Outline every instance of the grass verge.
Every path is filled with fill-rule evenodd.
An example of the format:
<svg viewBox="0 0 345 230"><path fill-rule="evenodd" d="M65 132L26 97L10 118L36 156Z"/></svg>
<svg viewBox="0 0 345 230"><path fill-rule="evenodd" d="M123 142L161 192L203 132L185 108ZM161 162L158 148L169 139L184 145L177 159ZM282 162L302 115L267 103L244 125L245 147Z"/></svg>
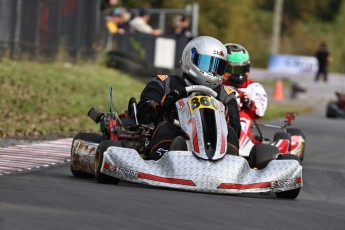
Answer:
<svg viewBox="0 0 345 230"><path fill-rule="evenodd" d="M0 123L0 138L10 138L25 139L49 135L68 136L72 136L79 132L98 132L99 126L95 124L87 117L87 113L90 108L94 107L106 112L109 110L109 86L112 85L113 89L113 104L119 111L123 111L127 107L128 99L132 96L139 98L141 92L145 84L121 72L103 67L97 64L88 63L77 65L73 65L66 63L41 63L26 61L22 61L0 60L0 112L1 116ZM280 117L284 117L286 111L293 112L298 114L307 112L311 109L296 105L289 105L271 104L268 108L264 119L270 119Z"/></svg>
<svg viewBox="0 0 345 230"><path fill-rule="evenodd" d="M40 136L50 134L69 134L76 133L80 131L98 131L99 127L90 120L87 116L88 110L93 106L103 111L109 111L109 86L112 85L113 89L113 104L120 112L127 107L128 99L132 96L139 97L144 85L142 82L133 79L122 73L112 69L108 69L95 64L89 64L75 65L59 63L39 63L24 61L19 62L6 60L0 61L0 108L2 119L0 121L0 138L17 137Z"/></svg>

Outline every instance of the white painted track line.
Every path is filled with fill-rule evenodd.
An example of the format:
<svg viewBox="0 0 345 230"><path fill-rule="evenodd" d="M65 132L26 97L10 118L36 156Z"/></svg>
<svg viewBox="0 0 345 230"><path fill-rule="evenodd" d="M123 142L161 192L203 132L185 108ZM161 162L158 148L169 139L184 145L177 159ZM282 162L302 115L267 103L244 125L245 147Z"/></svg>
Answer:
<svg viewBox="0 0 345 230"><path fill-rule="evenodd" d="M70 155L70 151L73 138L67 138L65 139L60 139L51 141L47 141L25 145L17 145L4 148L0 148L0 175L10 174L15 172L19 172L26 171L43 167L47 167L63 163L69 161Z"/></svg>

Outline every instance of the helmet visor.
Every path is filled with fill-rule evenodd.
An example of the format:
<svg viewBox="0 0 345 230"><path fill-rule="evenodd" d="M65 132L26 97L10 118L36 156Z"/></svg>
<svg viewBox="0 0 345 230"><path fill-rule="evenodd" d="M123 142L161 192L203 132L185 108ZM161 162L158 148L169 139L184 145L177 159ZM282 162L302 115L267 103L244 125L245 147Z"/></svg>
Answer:
<svg viewBox="0 0 345 230"><path fill-rule="evenodd" d="M235 66L227 65L226 69L226 73L239 75L243 75L244 73L249 72L249 65L241 66Z"/></svg>
<svg viewBox="0 0 345 230"><path fill-rule="evenodd" d="M224 75L226 69L227 63L228 62L224 60L219 58L208 55L200 54L195 50L197 49L192 49L192 53L191 60L192 58L192 63L200 69L204 71L219 75Z"/></svg>

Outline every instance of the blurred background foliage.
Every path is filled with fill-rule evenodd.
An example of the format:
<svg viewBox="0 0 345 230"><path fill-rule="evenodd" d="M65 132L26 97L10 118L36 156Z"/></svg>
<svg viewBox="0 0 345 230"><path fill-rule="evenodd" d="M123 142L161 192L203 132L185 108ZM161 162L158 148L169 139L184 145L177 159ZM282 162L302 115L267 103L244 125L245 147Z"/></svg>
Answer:
<svg viewBox="0 0 345 230"><path fill-rule="evenodd" d="M215 37L224 42L235 42L244 45L250 52L253 66L265 68L267 67L271 46L271 39L273 20L273 15L275 0L244 0L240 1L234 0L183 0L175 1L153 0L124 0L122 5L129 8L137 8L141 7L156 8L183 8L186 4L190 4L195 2L199 3L200 8L199 23L199 35L207 35ZM333 63L330 67L330 72L345 72L345 42L343 38L345 30L345 2L342 0L285 0L284 3L282 21L282 29L279 54L287 54L313 56L318 46L321 41L327 41L330 52L334 59Z"/></svg>

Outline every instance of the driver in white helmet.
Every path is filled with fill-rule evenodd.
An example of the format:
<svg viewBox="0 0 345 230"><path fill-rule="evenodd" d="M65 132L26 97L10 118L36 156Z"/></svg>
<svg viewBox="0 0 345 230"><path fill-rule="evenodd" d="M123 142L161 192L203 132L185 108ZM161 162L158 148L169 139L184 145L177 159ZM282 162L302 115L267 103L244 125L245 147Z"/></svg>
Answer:
<svg viewBox="0 0 345 230"><path fill-rule="evenodd" d="M170 146L172 142L177 136L181 135L182 130L167 119L167 115L173 115L176 120L177 116L175 105L176 101L187 96L185 86L196 85L203 85L215 90L218 94L217 98L224 103L227 109L228 137L228 149L231 149L230 153L238 156L238 149L239 145L238 140L241 130L238 107L234 91L229 87L221 85L227 64L227 54L226 47L217 39L207 36L201 36L195 38L188 43L183 51L181 59L182 76L170 75L158 75L151 79L142 92L140 100L138 104L138 119L140 123L145 124L154 123L155 127L151 138L149 159L157 160L170 150Z"/></svg>

